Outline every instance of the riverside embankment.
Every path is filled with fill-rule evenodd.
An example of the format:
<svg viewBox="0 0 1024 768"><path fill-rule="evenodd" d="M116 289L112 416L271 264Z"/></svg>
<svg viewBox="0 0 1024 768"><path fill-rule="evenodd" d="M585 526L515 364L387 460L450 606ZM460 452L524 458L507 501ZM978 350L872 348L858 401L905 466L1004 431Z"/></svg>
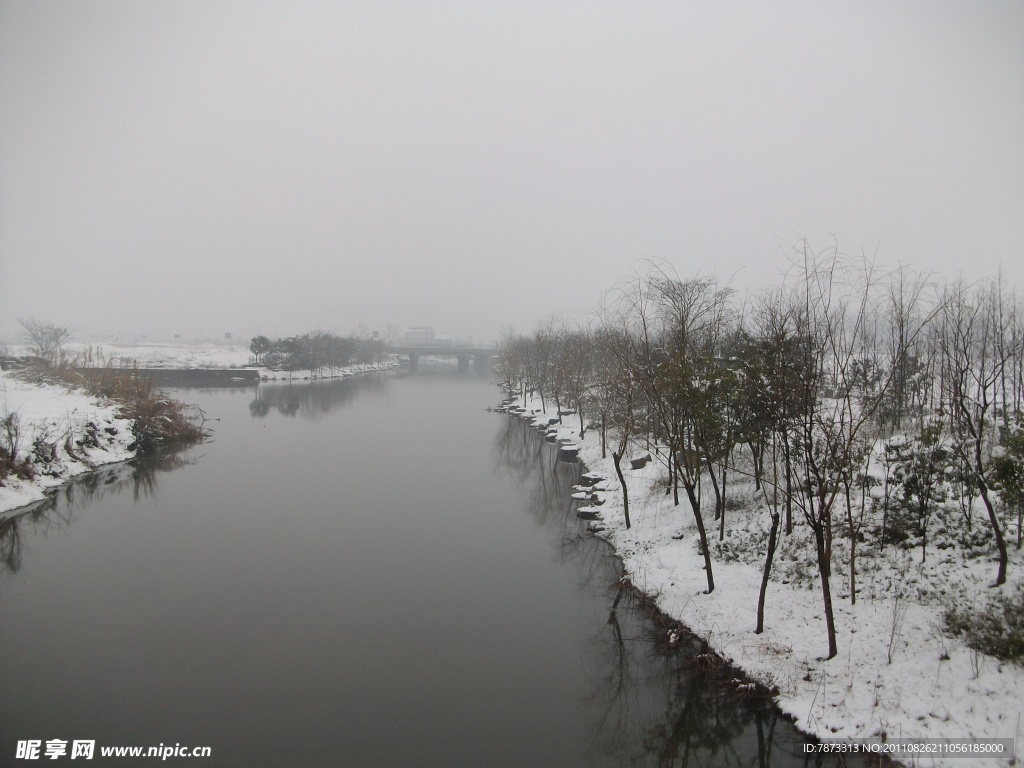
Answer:
<svg viewBox="0 0 1024 768"><path fill-rule="evenodd" d="M560 418L554 406L543 408L539 397L513 400L512 410L550 438L575 447L578 459L603 480L597 508L590 493L578 493L593 532L612 544L632 584L655 600L659 609L707 642L717 655L775 693L777 705L803 732L820 739L1005 739L1019 739L1023 725L1021 718L1024 669L978 653L942 631L943 590L960 590L983 597L991 581L990 563L964 560L919 565L912 554L893 552L890 562L862 563L864 591L854 606L842 591L840 574L834 575L837 619L843 641L837 657L826 661L820 590L815 589L813 563L805 562L808 547L782 546L768 591L764 633L754 634L768 517L750 486L732 492L742 503L726 511L731 517L728 537L711 543L715 589L709 594L694 518L685 500L677 507L666 492L665 469L656 445L639 442L630 458L653 457L642 468L631 469L629 460L623 460L632 526L625 527L621 490L610 455L603 456L599 431L591 429L582 437L577 415ZM887 589L901 580L924 599L886 598L909 593ZM933 765L965 765L960 756L934 758ZM1013 747L1004 745L1001 759L984 763L1011 765ZM713 501L703 512L708 521L713 514ZM1020 575L1020 555L1011 567ZM798 528L793 538L808 536Z"/></svg>
<svg viewBox="0 0 1024 768"><path fill-rule="evenodd" d="M29 383L18 378L9 371L0 371L0 446L13 464L30 459L30 469L20 474L13 471L0 481L0 516L45 498L48 492L73 478L101 466L131 459L137 453L131 446L135 439L130 419L120 418L118 404L75 391L56 383Z"/></svg>

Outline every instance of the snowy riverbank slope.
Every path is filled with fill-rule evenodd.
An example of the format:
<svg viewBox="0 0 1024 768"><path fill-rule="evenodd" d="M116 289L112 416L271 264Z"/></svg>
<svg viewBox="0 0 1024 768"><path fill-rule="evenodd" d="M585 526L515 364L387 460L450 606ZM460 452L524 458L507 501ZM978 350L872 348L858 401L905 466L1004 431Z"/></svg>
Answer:
<svg viewBox="0 0 1024 768"><path fill-rule="evenodd" d="M135 452L127 447L134 441L130 420L117 418L117 404L100 402L97 398L54 384L30 384L0 370L0 436L0 441L9 448L13 441L19 458L32 458L34 477L30 480L9 475L0 482L0 514L45 498L45 491L98 466L131 459ZM8 415L15 417L7 428Z"/></svg>
<svg viewBox="0 0 1024 768"><path fill-rule="evenodd" d="M579 445L579 458L590 471L606 478L605 503L598 508L600 533L612 543L636 586L656 596L661 609L710 641L721 656L778 692L777 703L803 731L823 739L884 738L1016 738L1019 750L1024 731L1024 669L971 650L960 640L942 633L943 612L950 603L981 605L990 594L996 570L991 558L969 559L951 551L935 551L922 566L919 552L894 548L887 558L860 559L858 601L851 606L843 566L836 564L831 577L839 643L839 655L826 662L827 642L813 550L797 544L808 534L800 525L780 545L767 594L764 634L754 633L769 513L757 509L751 486L732 492L745 503L726 512L730 518L724 542L718 542L712 506L703 513L712 545L715 591L709 594L693 516L685 499L676 507L665 493L665 466L655 458L640 470L629 470L630 462L623 460L633 527L625 529L621 493L610 454L602 460L599 431L590 429L580 441L578 417L565 416L557 437ZM916 765L1011 765L1009 758L918 760ZM540 429L558 414L554 408L542 412L539 398L519 404ZM1009 569L1008 591L1024 578L1024 559L1014 550Z"/></svg>

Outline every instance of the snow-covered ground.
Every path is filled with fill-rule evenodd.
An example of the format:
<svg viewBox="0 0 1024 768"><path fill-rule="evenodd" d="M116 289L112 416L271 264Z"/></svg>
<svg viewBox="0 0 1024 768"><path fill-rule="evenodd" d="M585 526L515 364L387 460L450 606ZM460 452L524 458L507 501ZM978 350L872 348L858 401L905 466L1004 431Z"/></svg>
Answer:
<svg viewBox="0 0 1024 768"><path fill-rule="evenodd" d="M580 440L578 417L566 416L557 428L559 441L579 446L579 458L591 472L605 478L602 506L585 508L585 514L616 549L636 587L656 596L660 609L708 639L721 656L777 692L777 703L803 731L822 739L887 738L1016 738L1019 752L1024 734L1024 668L970 650L962 641L942 634L943 610L953 601L982 604L996 575L991 558L969 559L949 551L932 551L925 565L920 564L920 551L894 550L882 558L860 559L858 601L851 606L844 572L834 567L831 579L839 648L838 656L826 661L827 641L813 549L796 544L805 533L798 528L780 544L767 594L764 633L754 634L768 519L768 511L758 510L750 487L743 508L730 510L725 542L712 544L715 590L709 594L694 518L684 497L679 507L664 492L665 465L656 460L635 471L623 460L633 527L625 529L621 491L610 455L602 460L599 431L591 430ZM918 759L916 765L1011 765L1010 759L975 758ZM539 398L519 405L537 426L558 415L553 406L542 412ZM1016 551L1010 561L1008 590L1024 576L1024 558ZM703 512L709 539L717 541L711 498L712 510ZM591 503L587 492L576 494L581 505Z"/></svg>
<svg viewBox="0 0 1024 768"><path fill-rule="evenodd" d="M0 424L0 443L15 442L12 429L17 428L17 457L33 456L35 477L30 480L9 475L0 482L0 515L44 498L46 490L62 484L71 478L102 465L131 459L135 453L127 447L135 440L131 431L131 421L117 417L117 406L55 384L29 384L14 377L8 372L0 372L0 422L4 422L11 413L16 417L10 432L4 424Z"/></svg>
<svg viewBox="0 0 1024 768"><path fill-rule="evenodd" d="M105 342L90 344L67 342L62 349L70 357L75 357L96 366L103 366L109 361L115 366L130 366L136 363L143 368L163 368L184 369L207 368L234 368L246 366L252 356L247 343L213 343L189 344L154 343L126 345L118 345ZM10 346L9 353L16 356L26 355L27 351L22 346Z"/></svg>
<svg viewBox="0 0 1024 768"><path fill-rule="evenodd" d="M257 368L263 381L279 381L316 379L339 378L354 376L366 373L388 370L399 366L397 359L392 359L382 363L353 364L341 367L325 368L322 373L311 376L309 371L305 370L288 371L276 370L261 367Z"/></svg>

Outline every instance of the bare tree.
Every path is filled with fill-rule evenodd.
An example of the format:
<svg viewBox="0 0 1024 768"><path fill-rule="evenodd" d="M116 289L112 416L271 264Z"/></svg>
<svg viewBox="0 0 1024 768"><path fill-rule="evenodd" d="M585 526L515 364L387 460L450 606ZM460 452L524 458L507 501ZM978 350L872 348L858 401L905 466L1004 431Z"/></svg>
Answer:
<svg viewBox="0 0 1024 768"><path fill-rule="evenodd" d="M584 412L587 392L592 383L593 337L588 329L573 330L565 326L559 332L559 349L556 378L559 383L558 390L564 392L567 399L576 409L579 423L581 439L585 437L586 427Z"/></svg>
<svg viewBox="0 0 1024 768"><path fill-rule="evenodd" d="M517 391L521 397L524 405L526 401L527 387L529 379L528 365L530 340L514 334L511 330L505 330L498 343L497 353L498 359L498 369L505 381L508 392Z"/></svg>
<svg viewBox="0 0 1024 768"><path fill-rule="evenodd" d="M615 404L619 372L617 362L612 350L613 336L606 327L601 327L595 333L591 347L591 357L590 370L592 379L584 394L583 401L588 412L597 416L601 435L602 458L607 458L608 436L608 429Z"/></svg>
<svg viewBox="0 0 1024 768"><path fill-rule="evenodd" d="M767 587L778 542L778 532L784 504L786 536L792 534L795 485L798 481L794 455L797 444L798 426L801 422L805 400L801 395L802 383L811 379L805 348L801 338L800 307L780 289L761 293L754 306L750 335L741 348L743 380L740 396L748 402L742 428L753 458L755 483L763 492L771 524L758 600L756 634L763 631ZM767 476L763 467L766 455L771 457Z"/></svg>
<svg viewBox="0 0 1024 768"><path fill-rule="evenodd" d="M919 366L919 355L912 354L918 339L922 337L923 326L931 319L925 308L929 305L925 300L931 288L931 278L927 275L913 275L901 265L890 277L887 298L887 316L889 336L889 356L893 371L893 376L890 401L892 405L890 416L892 424L896 429L900 428L911 397L915 394L912 378Z"/></svg>
<svg viewBox="0 0 1024 768"><path fill-rule="evenodd" d="M986 509L998 552L996 586L1005 583L1008 558L1006 543L991 492L994 484L991 448L995 441L1009 359L1005 328L1000 325L998 284L983 284L972 291L960 282L949 288L943 304L944 314L942 343L944 366L944 377L950 409L950 422L954 446L981 498Z"/></svg>
<svg viewBox="0 0 1024 768"><path fill-rule="evenodd" d="M69 339L71 335L71 329L48 323L30 317L26 319L19 319L18 322L22 329L20 337L32 355L43 360L50 365L55 365L63 360L63 346Z"/></svg>
<svg viewBox="0 0 1024 768"><path fill-rule="evenodd" d="M709 426L713 414L712 395L717 374L714 353L728 291L720 288L709 277L681 281L656 264L647 275L639 275L620 286L615 317L622 330L621 336L629 349L628 357L621 356L635 386L641 391L659 437L668 447L665 458L673 485L675 503L679 504L678 483L682 481L698 531L709 593L714 590L714 578L706 529L703 519L698 485L703 471L711 462L709 432L719 425Z"/></svg>
<svg viewBox="0 0 1024 768"><path fill-rule="evenodd" d="M608 423L604 429L613 436L614 444L612 452L613 463L622 492L625 524L627 529L631 527L628 488L621 464L635 432L638 421L637 406L633 376L634 364L633 360L634 348L627 334L620 332L607 332L604 338L606 348L615 365L613 373L606 383L609 388L608 410L604 415Z"/></svg>
<svg viewBox="0 0 1024 768"><path fill-rule="evenodd" d="M871 377L864 377L865 348L879 288L884 287L870 259L845 257L834 245L816 254L805 242L797 245L795 297L800 310L795 320L805 360L798 382L801 403L793 448L800 479L789 491L813 534L824 607L829 659L838 653L830 582L832 559L833 518L837 501L846 488L851 466L857 466L865 435L890 392L896 372L895 364ZM894 359L900 359L916 336L903 341Z"/></svg>

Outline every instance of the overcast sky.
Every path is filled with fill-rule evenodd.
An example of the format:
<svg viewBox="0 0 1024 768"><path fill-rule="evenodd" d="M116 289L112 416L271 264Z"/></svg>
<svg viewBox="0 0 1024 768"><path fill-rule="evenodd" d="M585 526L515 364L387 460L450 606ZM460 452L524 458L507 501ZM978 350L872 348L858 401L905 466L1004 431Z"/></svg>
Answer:
<svg viewBox="0 0 1024 768"><path fill-rule="evenodd" d="M715 273L742 288L759 286L786 267L785 244L802 237L823 248L833 233L842 250L972 280L1002 270L1018 289L1024 288L1024 2L594 2L225 2L218 0L0 0L0 339L14 340L17 318L33 317L75 327L81 338L246 335L433 324L438 334L493 339L507 326L525 332L550 313L585 316L640 257L668 260L680 274Z"/></svg>

